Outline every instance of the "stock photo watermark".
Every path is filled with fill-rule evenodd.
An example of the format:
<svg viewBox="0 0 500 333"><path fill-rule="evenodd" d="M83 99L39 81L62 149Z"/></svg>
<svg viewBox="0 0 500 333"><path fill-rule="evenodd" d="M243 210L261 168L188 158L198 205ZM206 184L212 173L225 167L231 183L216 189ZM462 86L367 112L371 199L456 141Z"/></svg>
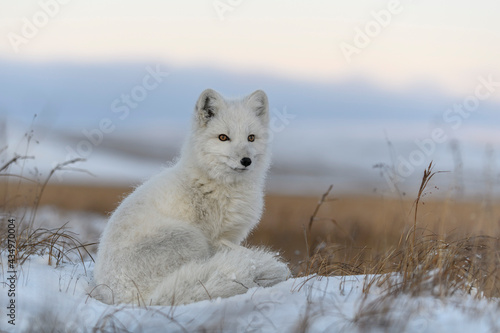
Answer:
<svg viewBox="0 0 500 333"><path fill-rule="evenodd" d="M213 5L214 9L218 16L219 20L224 21L226 17L226 13L230 13L232 12L242 4L243 0L214 0Z"/></svg>
<svg viewBox="0 0 500 333"><path fill-rule="evenodd" d="M283 132L290 124L292 120L296 119L296 115L288 112L286 106L284 106L281 111L276 108L272 108L270 111L271 118L270 116L269 130L270 129L269 133L268 142L270 143L274 141L275 135L277 133Z"/></svg>
<svg viewBox="0 0 500 333"><path fill-rule="evenodd" d="M9 218L7 226L7 262L8 268L6 272L7 280L6 278L8 306L6 306L7 310L7 322L11 325L15 325L16 315L16 285L17 281L16 260L16 252L17 246L16 241L17 237L16 236L15 219Z"/></svg>
<svg viewBox="0 0 500 333"><path fill-rule="evenodd" d="M399 0L391 0L386 4L385 8L375 11L370 12L371 19L364 24L362 28L358 26L354 28L354 36L351 42L347 42L343 41L338 45L346 61L350 64L352 61L354 56L358 55L365 49L372 44L373 41L393 22L393 18L399 15L404 11L404 7Z"/></svg>
<svg viewBox="0 0 500 333"><path fill-rule="evenodd" d="M153 67L148 65L145 69L146 73L142 79L140 84L135 85L127 92L122 94L117 98L113 100L110 106L110 112L116 116L120 122L128 118L132 110L137 109L144 100L148 97L149 93L153 91L159 87L169 75L169 73L161 70L160 65ZM106 135L113 133L116 129L117 125L117 121L109 117L102 117L99 121L96 127L89 129L84 128L81 132L85 138L79 141L75 146L67 145L65 149L67 153L66 160L71 160L75 158L88 158L93 152L95 147L99 146L104 140ZM57 173L58 181L62 181L64 172ZM53 162L53 166L57 166L58 162Z"/></svg>
<svg viewBox="0 0 500 333"><path fill-rule="evenodd" d="M63 7L73 0L42 0L38 2L38 10L28 17L22 17L22 25L19 32L10 32L6 35L15 53L19 53L21 45L25 45L38 36L39 32L49 24L51 20L59 15Z"/></svg>
<svg viewBox="0 0 500 333"><path fill-rule="evenodd" d="M391 191L396 191L397 184L402 183L415 172L416 168L422 166L436 151L438 146L448 142L451 137L445 133L452 131L456 131L460 129L464 121L478 110L482 102L488 99L495 93L500 90L500 81L494 79L492 73L486 77L481 75L477 79L478 82L474 89L473 93L466 96L460 103L456 103L452 106L446 109L442 114L443 126L436 126L430 132L429 137L419 140L414 140L415 148L406 156L400 155L397 157L395 170L393 170L393 174L384 173L384 177L389 185Z"/></svg>

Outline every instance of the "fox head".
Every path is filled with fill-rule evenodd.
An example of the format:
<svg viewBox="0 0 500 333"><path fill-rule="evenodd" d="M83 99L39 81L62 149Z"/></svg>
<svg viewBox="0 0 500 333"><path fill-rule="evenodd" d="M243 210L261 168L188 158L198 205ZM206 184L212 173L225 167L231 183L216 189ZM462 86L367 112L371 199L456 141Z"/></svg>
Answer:
<svg viewBox="0 0 500 333"><path fill-rule="evenodd" d="M253 181L264 178L265 173L269 165L268 140L269 114L268 98L264 92L259 90L241 99L228 100L212 89L208 89L202 92L196 104L193 120L193 131L187 148L192 158L191 162L196 163L199 170L205 171L209 178L225 182L235 182L246 179Z"/></svg>

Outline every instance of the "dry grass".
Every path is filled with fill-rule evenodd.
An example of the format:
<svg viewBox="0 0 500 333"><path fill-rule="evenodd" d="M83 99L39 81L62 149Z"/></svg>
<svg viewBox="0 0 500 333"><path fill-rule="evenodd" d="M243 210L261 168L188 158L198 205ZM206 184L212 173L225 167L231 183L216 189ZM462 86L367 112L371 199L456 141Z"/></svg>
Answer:
<svg viewBox="0 0 500 333"><path fill-rule="evenodd" d="M260 225L250 238L249 242L253 244L262 244L282 251L284 256L290 261L295 264L307 257L307 248L311 248L314 255L315 250L328 248L329 256L347 265L357 267L360 262L378 260L381 254L397 247L413 226L412 211L414 200L401 200L396 198L374 197L360 197L340 196L333 199L328 197L320 208L315 221L308 236L309 247L305 243L304 231L318 202L318 198L267 196L266 201L266 211ZM428 195L420 204L416 234L435 234L449 241L462 239L476 235L498 236L500 205L492 205L491 210L486 213L482 201L457 201L450 198L440 198L432 200Z"/></svg>
<svg viewBox="0 0 500 333"><path fill-rule="evenodd" d="M427 228L422 228L418 213L424 193L431 178L438 173L432 171L432 162L424 173L421 185L413 205L413 219L405 232L401 233L399 241L383 249L375 250L367 247L341 246L337 243L327 243L319 238L310 246L315 250L299 266L299 275L308 275L314 273L322 275L344 275L365 274L373 276L365 281L364 291L368 292L373 286L385 288L384 297L392 297L403 293L413 296L432 295L438 297L448 297L458 293L468 293L480 297L500 297L500 251L498 235L498 225L493 219L489 225L482 224L482 228L488 227L490 234L476 235L467 231L468 235L464 237L457 237L460 233L446 235L434 232ZM319 201L319 206L326 202L331 187ZM310 224L315 220L319 209L315 209ZM434 229L444 229L443 225L433 225ZM343 254L344 258L339 258L339 253Z"/></svg>
<svg viewBox="0 0 500 333"><path fill-rule="evenodd" d="M4 182L2 195L3 199L0 203L0 209L2 225L0 232L0 254L8 248L7 241L7 223L10 218L15 218L16 233L15 263L22 265L28 258L34 255L48 255L48 264L57 266L67 260L71 262L70 253L73 259L78 258L83 262L86 255L92 258L86 247L93 244L82 244L76 235L63 225L56 229L34 228L37 213L45 189L51 178L57 171L62 170L70 165L79 161L80 159L72 160L56 165L45 179L31 179L21 175L9 174L9 168L17 162L33 157L17 155L0 165L0 178L17 179L17 182ZM32 195L27 195L20 189L25 189Z"/></svg>
<svg viewBox="0 0 500 333"><path fill-rule="evenodd" d="M370 227L372 238L385 240L384 245L375 242L374 247L362 246L366 241L356 245L359 241L357 235L352 234L348 237L344 237L345 245L329 241L329 235L319 233L311 244L311 232L306 233L306 238L309 250L305 259L297 267L298 275L318 274L328 276L364 275L363 297L354 317L349 319L352 325L362 331L371 331L375 329L395 331L405 331L411 314L420 312L418 298L424 296L431 296L445 302L453 300L453 296L467 294L496 301L500 295L500 254L498 210L492 209L491 201L488 197L489 205L457 202L446 200L433 203L432 209L437 209L441 214L431 214L425 211L422 218L423 198L427 193L426 188L431 178L437 174L432 171L432 163L424 172L421 185L414 201L405 216L401 216L400 229L379 229ZM330 187L320 199L309 220L309 227L316 221L332 221L337 229L336 234L346 234L340 227L342 220L335 215L322 218L317 217L321 207L329 202ZM449 234L442 232L453 226L454 232ZM475 225L467 224L468 219L475 220ZM399 231L399 238L393 236L394 231ZM489 207L489 211L485 212L485 207ZM375 288L375 293L369 293Z"/></svg>

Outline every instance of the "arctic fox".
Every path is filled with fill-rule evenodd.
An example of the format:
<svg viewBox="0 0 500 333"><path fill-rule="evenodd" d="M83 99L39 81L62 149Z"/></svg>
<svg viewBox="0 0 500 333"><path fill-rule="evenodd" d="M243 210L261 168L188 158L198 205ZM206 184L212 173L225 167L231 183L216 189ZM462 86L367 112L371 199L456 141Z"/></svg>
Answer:
<svg viewBox="0 0 500 333"><path fill-rule="evenodd" d="M100 299L107 303L133 303L145 305L176 305L245 293L250 288L258 286L267 287L287 279L290 274L288 266L273 254L262 249L241 247L240 244L259 221L263 208L263 188L266 173L270 163L268 148L269 106L266 94L259 90L244 98L236 100L227 100L215 91L207 88L200 96L195 106L191 134L184 145L179 160L173 165L140 186L122 202L112 215L101 238L94 271L94 277Z"/></svg>

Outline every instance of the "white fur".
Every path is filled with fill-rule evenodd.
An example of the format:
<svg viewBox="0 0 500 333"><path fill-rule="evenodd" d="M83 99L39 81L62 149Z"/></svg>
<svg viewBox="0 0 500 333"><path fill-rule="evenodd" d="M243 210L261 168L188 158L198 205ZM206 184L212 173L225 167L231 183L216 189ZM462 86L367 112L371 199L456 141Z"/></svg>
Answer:
<svg viewBox="0 0 500 333"><path fill-rule="evenodd" d="M196 103L191 134L184 146L179 161L140 186L124 200L112 215L101 238L94 274L99 297L106 303L132 303L160 305L184 304L216 297L226 297L243 293L249 288L257 286L269 286L286 279L290 273L286 265L272 254L261 249L246 249L239 245L259 221L263 208L263 190L265 175L270 163L267 141L268 136L269 110L267 96L260 90L240 100L226 100L215 91L208 89L203 92ZM245 157L251 159L251 164L245 167L241 160ZM223 133L230 139L224 142L218 138ZM248 140L249 134L255 136L253 143Z"/></svg>

